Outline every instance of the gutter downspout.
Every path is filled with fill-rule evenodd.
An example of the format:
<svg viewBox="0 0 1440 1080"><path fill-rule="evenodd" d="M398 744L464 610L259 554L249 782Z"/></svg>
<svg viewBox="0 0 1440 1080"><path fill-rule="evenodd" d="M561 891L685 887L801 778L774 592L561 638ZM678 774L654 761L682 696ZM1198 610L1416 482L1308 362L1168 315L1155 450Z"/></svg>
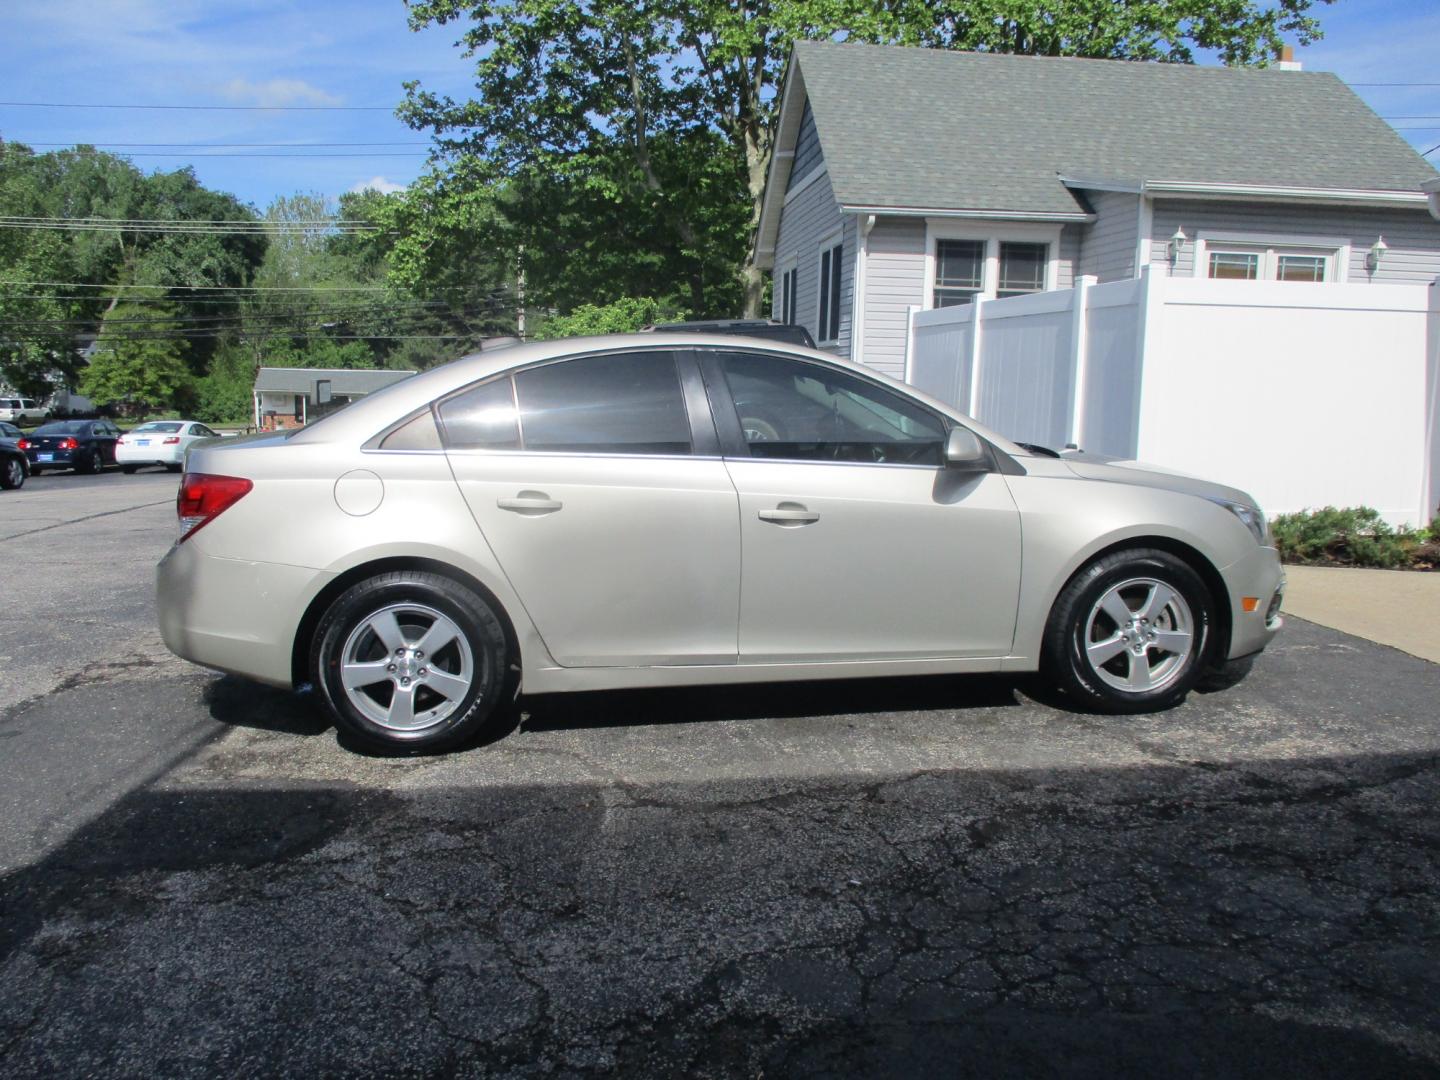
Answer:
<svg viewBox="0 0 1440 1080"><path fill-rule="evenodd" d="M852 310L849 359L862 363L866 275L865 270L868 254L868 237L876 221L876 214L857 214L858 228L858 240L852 288Z"/></svg>

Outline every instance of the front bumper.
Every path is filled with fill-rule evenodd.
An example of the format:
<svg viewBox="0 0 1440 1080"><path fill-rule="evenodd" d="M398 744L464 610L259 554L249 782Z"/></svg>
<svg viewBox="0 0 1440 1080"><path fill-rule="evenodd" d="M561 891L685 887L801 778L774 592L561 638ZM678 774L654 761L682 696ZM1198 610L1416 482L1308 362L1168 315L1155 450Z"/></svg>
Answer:
<svg viewBox="0 0 1440 1080"><path fill-rule="evenodd" d="M245 676L274 686L289 687L292 681L292 649L296 630L309 603L334 575L309 568L207 556L193 540L173 546L156 567L158 625L166 646L178 656L204 666Z"/></svg>
<svg viewBox="0 0 1440 1080"><path fill-rule="evenodd" d="M1283 627L1283 619L1279 613L1285 585L1285 576L1276 548L1257 546L1253 552L1222 571L1231 605L1231 638L1227 658L1236 659L1262 651ZM1253 601L1253 609L1245 610L1249 601Z"/></svg>

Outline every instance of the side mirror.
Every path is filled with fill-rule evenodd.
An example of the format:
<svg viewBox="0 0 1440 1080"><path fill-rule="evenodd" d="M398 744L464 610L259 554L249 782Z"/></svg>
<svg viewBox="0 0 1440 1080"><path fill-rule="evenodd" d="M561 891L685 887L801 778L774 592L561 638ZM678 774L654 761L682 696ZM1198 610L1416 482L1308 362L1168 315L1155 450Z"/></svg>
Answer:
<svg viewBox="0 0 1440 1080"><path fill-rule="evenodd" d="M991 472L992 464L991 458L985 446L977 436L967 428L957 425L950 430L945 447L945 458L947 467L961 472Z"/></svg>

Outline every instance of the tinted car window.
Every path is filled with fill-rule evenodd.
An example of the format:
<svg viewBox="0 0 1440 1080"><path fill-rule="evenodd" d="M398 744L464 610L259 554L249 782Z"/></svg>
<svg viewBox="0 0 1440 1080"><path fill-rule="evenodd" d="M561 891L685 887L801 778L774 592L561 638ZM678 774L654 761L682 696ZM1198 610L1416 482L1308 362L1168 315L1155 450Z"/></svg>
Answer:
<svg viewBox="0 0 1440 1080"><path fill-rule="evenodd" d="M721 359L750 457L894 464L943 465L945 430L940 418L894 393L858 377L824 366L766 354L726 353Z"/></svg>
<svg viewBox="0 0 1440 1080"><path fill-rule="evenodd" d="M511 379L506 377L473 387L441 403L439 411L446 444L451 448L470 449L518 449L519 435ZM387 449L408 449L405 435L391 444L392 435L381 447Z"/></svg>
<svg viewBox="0 0 1440 1080"><path fill-rule="evenodd" d="M518 372L514 377L524 448L535 451L652 454L690 454L692 437L674 356L664 352L641 352L585 357Z"/></svg>
<svg viewBox="0 0 1440 1080"><path fill-rule="evenodd" d="M89 423L82 421L65 421L45 424L35 429L34 435L87 435L91 432Z"/></svg>

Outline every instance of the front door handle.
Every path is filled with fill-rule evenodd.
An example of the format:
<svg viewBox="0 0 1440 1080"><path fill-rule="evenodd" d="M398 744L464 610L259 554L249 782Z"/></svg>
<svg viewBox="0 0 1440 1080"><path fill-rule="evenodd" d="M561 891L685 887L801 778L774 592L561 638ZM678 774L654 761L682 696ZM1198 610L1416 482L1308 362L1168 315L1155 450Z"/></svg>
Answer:
<svg viewBox="0 0 1440 1080"><path fill-rule="evenodd" d="M496 504L498 508L528 516L536 516L555 512L563 507L562 501L551 499L546 493L535 491L521 491L515 498L499 498Z"/></svg>
<svg viewBox="0 0 1440 1080"><path fill-rule="evenodd" d="M787 501L770 510L761 510L757 513L760 520L786 527L798 527L814 523L819 520L820 514L809 510L803 504Z"/></svg>

